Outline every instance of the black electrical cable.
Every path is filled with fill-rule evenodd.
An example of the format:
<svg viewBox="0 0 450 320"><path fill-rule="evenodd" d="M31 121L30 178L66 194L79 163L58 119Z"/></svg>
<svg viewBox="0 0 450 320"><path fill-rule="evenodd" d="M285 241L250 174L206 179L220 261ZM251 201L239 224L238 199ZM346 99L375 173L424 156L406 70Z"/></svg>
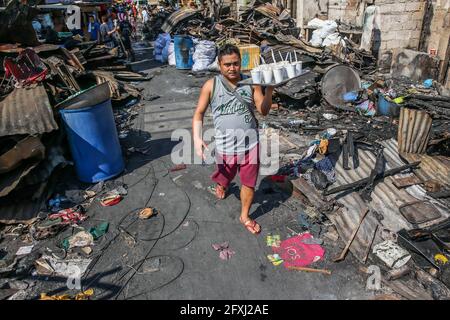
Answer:
<svg viewBox="0 0 450 320"><path fill-rule="evenodd" d="M117 235L111 239L107 245L103 248L101 254L100 253L97 257L93 258L96 259L94 263L89 267L89 271L85 274L84 278L88 278L87 277L91 272L97 264L101 257L105 254L106 250L110 247L111 243L115 241L120 235L121 234L120 230L117 231L119 231ZM147 199L145 206L147 206L150 201L150 200L159 181L160 180L156 179L156 175L154 174L153 174L155 181L151 192L148 198ZM122 224L125 219L129 217L130 214L134 212L139 209L133 209L133 210L124 215L117 225L116 230ZM153 168L153 173L154 173L154 169L151 165L147 172L144 176L145 177L139 181L142 181L148 177ZM82 286L85 287L90 287L90 285L96 281L98 277L96 277L86 286Z"/></svg>
<svg viewBox="0 0 450 320"><path fill-rule="evenodd" d="M145 259L144 258L144 262L150 259L161 257L166 257L178 259L179 262L180 260L181 265L181 269L180 271L174 278L167 282L155 288L139 293L130 297L126 297L125 300L129 300L135 298L144 294L148 294L158 290L166 286L167 286L177 280L183 274L185 265L183 260L180 258L176 256L164 255L158 255L156 256L149 257Z"/></svg>
<svg viewBox="0 0 450 320"><path fill-rule="evenodd" d="M161 213L163 219L163 223L160 234L157 238L151 239L138 239L142 241L156 241L149 250L143 259L134 264L139 266L131 268L133 273L121 288L115 295L115 299L116 301L122 292L129 284L136 274L136 270L139 270L142 266L149 259L149 256L159 240L168 236L175 232L183 223L186 219L190 211L191 205L192 205L188 194L183 190L184 193L188 202L188 207L186 213L180 223L171 231L164 235L163 234L165 227L165 216ZM152 164L151 166L154 180L155 180L153 187L144 207L147 207L159 182L159 181L156 177L156 173ZM177 257L182 263L182 268L179 274L173 279L163 285L149 291L152 292L170 284L180 277L184 270L184 263L181 258ZM90 269L89 273L90 273L101 257L111 244L121 233L119 232L108 244L103 250L102 254L98 256L98 259ZM196 238L199 230L199 225L194 221L197 227L196 231L192 239L182 247L169 250L177 250L187 246ZM126 218L127 218L138 209L134 209L126 214L119 222L117 228L120 232L120 226ZM151 171L149 170L144 177L131 186L134 186L146 179ZM138 219L134 219L126 228L122 228L126 231ZM130 271L126 271L123 275L119 277L118 281L120 281ZM162 162L167 169L166 163L159 159L155 159ZM141 295L145 293L149 293L147 290L146 292L133 296L134 297ZM97 276L89 285L92 283L99 278ZM169 169L166 174L162 177L169 175ZM172 180L172 183L176 184Z"/></svg>

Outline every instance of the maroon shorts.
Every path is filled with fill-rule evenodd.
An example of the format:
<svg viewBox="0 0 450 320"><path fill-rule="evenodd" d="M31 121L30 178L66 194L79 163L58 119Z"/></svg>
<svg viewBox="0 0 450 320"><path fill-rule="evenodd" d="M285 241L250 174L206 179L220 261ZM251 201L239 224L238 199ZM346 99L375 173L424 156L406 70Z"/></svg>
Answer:
<svg viewBox="0 0 450 320"><path fill-rule="evenodd" d="M259 152L259 144L244 154L224 155L216 153L216 170L211 177L213 181L227 188L236 175L238 171L241 182L241 184L251 188L255 187L258 175L260 165Z"/></svg>

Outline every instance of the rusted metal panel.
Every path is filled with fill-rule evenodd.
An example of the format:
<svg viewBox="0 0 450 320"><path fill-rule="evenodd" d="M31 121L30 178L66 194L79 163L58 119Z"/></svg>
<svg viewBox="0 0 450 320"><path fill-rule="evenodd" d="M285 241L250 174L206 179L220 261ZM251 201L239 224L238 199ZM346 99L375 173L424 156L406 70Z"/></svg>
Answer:
<svg viewBox="0 0 450 320"><path fill-rule="evenodd" d="M401 230L401 228L410 229L414 226L405 220L398 209L402 205L419 200L410 194L404 189L399 189L395 187L394 182L397 176L384 178L384 180L376 185L372 193L372 201L366 204L357 192L337 195L336 200L344 206L342 213L330 218L336 225L338 231L344 242L348 241L352 231L357 227L360 217L366 206L378 213L383 215L383 220L379 223L373 214L369 214L365 219L357 235L350 248L350 250L359 261L364 262L364 253L368 250L367 246L371 243L370 238L374 236L374 233L378 224L394 232ZM342 155L335 166L337 180L333 187L344 185L368 177L375 164L375 157L371 152L363 150L358 150L359 153L360 165L357 169L348 170L344 170L343 165L343 160ZM397 149L397 141L393 139L382 142L384 149L384 153L386 160L386 170L401 166L404 163L399 156ZM449 216L448 212L440 211L442 217L436 221L436 223Z"/></svg>
<svg viewBox="0 0 450 320"><path fill-rule="evenodd" d="M419 224L427 222L433 220L435 220L441 217L439 210L431 203L427 201L414 201L416 202L408 203L398 208L407 221L413 224Z"/></svg>
<svg viewBox="0 0 450 320"><path fill-rule="evenodd" d="M4 100L0 102L0 136L5 136L19 134L28 134L33 135L52 131L59 128L54 118L53 111L46 92L43 85L40 84L35 87L29 88L15 88Z"/></svg>
<svg viewBox="0 0 450 320"><path fill-rule="evenodd" d="M21 140L11 149L6 152L0 156L0 174L8 172L18 167L23 160L31 158L36 158L43 159L45 154L45 148L38 137L33 137L29 136Z"/></svg>
<svg viewBox="0 0 450 320"><path fill-rule="evenodd" d="M421 179L414 175L411 175L413 176L403 178L399 178L394 180L394 184L397 188L401 189L400 188L408 187L416 184L420 184L422 181Z"/></svg>
<svg viewBox="0 0 450 320"><path fill-rule="evenodd" d="M0 223L7 224L12 224L23 223L28 225L32 223L37 219L38 213L46 207L46 200L48 199L50 191L47 180L41 184L35 187L32 192L20 192L22 193L26 193L26 195L17 195L17 192L0 199Z"/></svg>
<svg viewBox="0 0 450 320"><path fill-rule="evenodd" d="M180 10L175 12L170 15L164 23L161 28L161 30L165 32L170 33L175 26L184 20L193 16L199 12L201 12L199 10L191 9L182 9Z"/></svg>
<svg viewBox="0 0 450 320"><path fill-rule="evenodd" d="M402 157L410 163L416 161L421 161L420 168L414 172L418 177L424 181L433 180L437 181L443 185L450 186L450 158L443 156L431 156L419 154L401 153Z"/></svg>
<svg viewBox="0 0 450 320"><path fill-rule="evenodd" d="M401 153L405 152L412 153L424 153L426 150L430 136L432 121L432 119L428 113L424 111L417 110L406 108L401 108L398 133L398 151Z"/></svg>

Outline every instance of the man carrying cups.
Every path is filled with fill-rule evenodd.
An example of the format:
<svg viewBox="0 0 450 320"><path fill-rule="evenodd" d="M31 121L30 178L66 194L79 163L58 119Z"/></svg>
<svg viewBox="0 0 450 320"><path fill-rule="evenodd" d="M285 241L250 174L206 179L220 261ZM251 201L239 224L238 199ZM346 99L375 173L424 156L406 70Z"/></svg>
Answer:
<svg viewBox="0 0 450 320"><path fill-rule="evenodd" d="M235 46L226 43L219 51L218 60L221 74L207 81L202 88L196 109L193 118L193 137L196 154L204 160L206 159L204 149L209 150L202 138L203 117L209 105L211 108L214 122L216 151L215 155L217 167L211 178L216 184L212 190L218 199L224 199L229 185L239 171L242 187L240 192L241 206L240 222L253 234L260 233L261 227L248 216L253 201L255 187L258 175L260 162L259 155L259 146L258 125L254 113L255 109L263 115L267 115L272 104L273 87L267 87L264 95L260 86L238 86L238 82L245 78L240 72L241 64L240 50Z"/></svg>

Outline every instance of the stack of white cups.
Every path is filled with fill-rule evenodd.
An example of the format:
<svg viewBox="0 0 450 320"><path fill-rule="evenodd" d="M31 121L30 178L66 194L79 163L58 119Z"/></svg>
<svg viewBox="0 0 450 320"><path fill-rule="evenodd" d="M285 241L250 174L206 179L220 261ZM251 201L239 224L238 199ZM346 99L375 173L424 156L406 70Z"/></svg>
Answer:
<svg viewBox="0 0 450 320"><path fill-rule="evenodd" d="M269 64L262 64L255 68L251 70L252 82L256 84L261 84L280 83L287 79L291 79L302 74L302 61L288 61L286 57L286 60Z"/></svg>

